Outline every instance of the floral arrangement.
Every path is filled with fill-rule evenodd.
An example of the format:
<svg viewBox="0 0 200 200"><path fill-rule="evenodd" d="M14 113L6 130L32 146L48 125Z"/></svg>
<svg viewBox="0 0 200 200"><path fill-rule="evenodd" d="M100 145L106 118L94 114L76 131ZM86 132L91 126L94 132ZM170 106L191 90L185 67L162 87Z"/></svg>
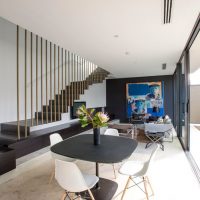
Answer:
<svg viewBox="0 0 200 200"><path fill-rule="evenodd" d="M92 124L93 128L98 128L102 127L107 126L107 121L108 123L109 118L107 114L103 112L96 112L95 114L95 109L88 109L84 106L86 105L84 105L80 106L77 110L77 114L79 118L80 122L82 126L82 127L86 127L87 125Z"/></svg>

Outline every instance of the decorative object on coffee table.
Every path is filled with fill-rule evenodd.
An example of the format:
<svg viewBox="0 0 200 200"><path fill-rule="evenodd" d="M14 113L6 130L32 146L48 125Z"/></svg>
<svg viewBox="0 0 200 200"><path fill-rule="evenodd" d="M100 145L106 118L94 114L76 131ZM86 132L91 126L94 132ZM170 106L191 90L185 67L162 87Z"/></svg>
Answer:
<svg viewBox="0 0 200 200"><path fill-rule="evenodd" d="M107 125L107 121L108 123L109 118L107 114L103 112L95 112L95 109L88 109L84 106L86 105L83 105L79 107L77 111L77 116L79 117L82 127L85 127L91 124L93 128L93 135L94 145L99 145L100 143L100 127L108 126Z"/></svg>

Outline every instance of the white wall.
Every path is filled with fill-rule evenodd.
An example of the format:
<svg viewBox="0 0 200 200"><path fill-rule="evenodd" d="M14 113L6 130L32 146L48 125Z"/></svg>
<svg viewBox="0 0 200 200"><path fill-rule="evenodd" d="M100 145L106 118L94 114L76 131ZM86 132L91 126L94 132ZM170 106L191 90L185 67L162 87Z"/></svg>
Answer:
<svg viewBox="0 0 200 200"><path fill-rule="evenodd" d="M4 122L15 121L17 120L17 101L16 60L16 25L9 22L5 20L0 17L0 96L0 123ZM24 54L25 50L24 45L24 29L20 28L19 31L19 56L20 92L20 118L21 120L25 118L24 104L25 100L24 93L25 88L24 75ZM86 100L89 107L98 107L105 106L106 102L102 95L105 95L105 83L101 86L101 84L97 84L93 87L90 87L85 96L81 96L82 100ZM38 111L41 111L41 76L43 77L43 105L46 105L46 90L45 49L45 40L43 40L43 60L42 58L43 66L43 74L41 75L41 41L39 36L38 39L38 95ZM31 93L30 70L30 32L27 32L27 83L26 87L27 91L27 118L31 118ZM36 110L36 35L33 34L33 117ZM47 53L48 51L48 58L47 63L48 69L47 73L48 87L48 93L47 100L52 99L50 96L50 60L49 56L50 52L50 44L48 41ZM56 71L55 75L56 81L56 93L58 93L58 60L57 56L56 57ZM53 72L54 64L54 49L52 44L52 80L54 80L54 70ZM62 88L61 69L61 49L60 52L60 91ZM52 84L52 96L54 89L54 84ZM57 45L56 48L56 55L57 55L58 51ZM80 75L78 79L76 77L75 81L80 80ZM66 84L69 84L68 79ZM63 84L63 88L65 87Z"/></svg>
<svg viewBox="0 0 200 200"><path fill-rule="evenodd" d="M0 19L0 89L1 93L0 104L0 122L4 122L13 121L17 120L17 92L16 69L16 25L13 24L1 18ZM20 28L19 31L19 78L20 82L19 85L20 107L20 119L25 119L25 110L24 105L25 101L25 97L24 93L25 89L24 73L25 59L24 55L25 49L24 44L25 46L24 38L25 34L24 29ZM41 91L40 87L41 83L41 76L43 77L43 104L46 104L46 92L45 94L46 86L45 55L45 42L43 39L43 60L42 58L43 66L43 74L41 75L41 50L40 46L41 42L39 37L38 39L38 88L38 111L42 110L41 109ZM30 74L30 32L27 32L27 83L26 87L27 91L27 118L31 118L31 101L30 94L31 89ZM33 35L33 105L34 113L36 110L36 37L37 36ZM48 68L48 85L50 81L49 69L50 71L49 58L47 62ZM56 69L58 68L58 64L56 59ZM57 83L57 72L56 70L56 85ZM48 101L50 98L49 91L48 93ZM50 46L48 42L48 54ZM54 73L52 73L52 78L54 78ZM60 89L61 87L61 78L60 81ZM54 89L52 84L52 91ZM58 91L56 87L56 94ZM54 52L52 48L52 54ZM54 61L52 58L52 64Z"/></svg>
<svg viewBox="0 0 200 200"><path fill-rule="evenodd" d="M190 119L191 123L195 123L200 124L200 86L190 86L190 114L191 112Z"/></svg>
<svg viewBox="0 0 200 200"><path fill-rule="evenodd" d="M101 107L105 107L106 105L106 82L104 79L103 83L94 84L90 86L88 90L85 90L85 94L80 96L80 101L86 101L86 104L87 108Z"/></svg>
<svg viewBox="0 0 200 200"><path fill-rule="evenodd" d="M0 122L12 120L16 120L16 68L16 28L15 26L8 23L0 18Z"/></svg>

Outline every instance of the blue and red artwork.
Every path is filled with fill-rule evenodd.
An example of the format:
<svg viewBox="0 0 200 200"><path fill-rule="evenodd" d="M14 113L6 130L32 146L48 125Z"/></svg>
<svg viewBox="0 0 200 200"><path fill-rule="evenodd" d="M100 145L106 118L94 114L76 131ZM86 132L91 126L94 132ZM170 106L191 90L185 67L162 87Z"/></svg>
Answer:
<svg viewBox="0 0 200 200"><path fill-rule="evenodd" d="M143 115L148 114L149 116L153 116L157 117L164 116L164 101L163 103L164 97L164 83L160 81L158 82L154 82L134 83L130 83L126 84L127 105L127 117L130 118L134 115Z"/></svg>

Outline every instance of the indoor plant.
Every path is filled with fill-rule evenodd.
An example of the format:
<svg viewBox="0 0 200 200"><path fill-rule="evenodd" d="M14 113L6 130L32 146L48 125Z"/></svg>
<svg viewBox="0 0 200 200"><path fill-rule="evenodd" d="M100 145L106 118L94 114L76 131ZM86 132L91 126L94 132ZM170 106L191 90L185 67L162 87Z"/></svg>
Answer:
<svg viewBox="0 0 200 200"><path fill-rule="evenodd" d="M91 124L93 128L94 138L94 144L96 145L100 144L100 127L101 127L107 126L107 121L108 123L109 118L107 114L103 112L95 112L95 109L87 109L84 104L77 109L77 114L79 118L80 122L83 128Z"/></svg>

